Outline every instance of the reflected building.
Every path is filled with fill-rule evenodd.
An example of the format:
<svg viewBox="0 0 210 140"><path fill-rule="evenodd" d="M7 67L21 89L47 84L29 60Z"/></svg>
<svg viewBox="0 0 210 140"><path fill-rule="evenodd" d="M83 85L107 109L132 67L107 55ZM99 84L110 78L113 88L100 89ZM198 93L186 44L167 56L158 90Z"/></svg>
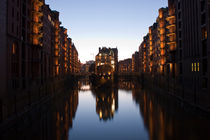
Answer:
<svg viewBox="0 0 210 140"><path fill-rule="evenodd" d="M85 78L78 81L78 89L81 91L89 91L91 87L90 86L90 82L88 78Z"/></svg>
<svg viewBox="0 0 210 140"><path fill-rule="evenodd" d="M119 80L118 85L119 89L127 90L131 90L132 88L132 81L131 81L124 79L119 79L118 82Z"/></svg>
<svg viewBox="0 0 210 140"><path fill-rule="evenodd" d="M122 79L122 77L118 79L118 85L119 89L126 90L133 90L131 91L136 90L137 90L141 87L140 83L138 83L137 79L135 79L128 77L123 77Z"/></svg>
<svg viewBox="0 0 210 140"><path fill-rule="evenodd" d="M54 133L56 140L67 140L68 138L69 130L72 128L73 124L73 119L75 116L78 104L78 90L73 90L68 97L66 96L62 97L63 98L65 97L65 99L63 99L55 101L55 108L54 112L55 120L55 126L56 128L52 130L56 130L56 132Z"/></svg>
<svg viewBox="0 0 210 140"><path fill-rule="evenodd" d="M176 100L168 99L171 97L167 96L162 96L158 94L148 93L144 91L143 91L136 93L134 99L139 103L140 113L143 118L144 124L149 134L149 139L152 140L166 140L171 139L169 140L186 139L205 139L209 137L210 137L208 130L209 130L209 122L206 122L207 118L202 120L197 117L201 115L202 114L196 114L191 111L189 111L190 107L189 107L187 112L183 109L183 105L179 104ZM175 113L175 112L179 112L180 113Z"/></svg>
<svg viewBox="0 0 210 140"><path fill-rule="evenodd" d="M96 112L98 115L100 119L100 120L104 120L105 121L113 119L115 113L118 109L118 89L108 89L105 91L101 90L93 91L94 95L95 93L96 99Z"/></svg>
<svg viewBox="0 0 210 140"><path fill-rule="evenodd" d="M73 123L73 119L75 116L78 104L78 92L77 90L75 91L70 91L70 93L60 93L63 95L57 94L53 99L42 102L44 103L40 106L35 107L34 109L29 112L24 114L24 116L19 116L19 119L15 121L12 127L10 126L5 126L3 130L2 127L4 124L0 124L0 139L3 140L17 139L26 140L50 140L48 139L55 140L68 140L68 137L69 131L72 127Z"/></svg>

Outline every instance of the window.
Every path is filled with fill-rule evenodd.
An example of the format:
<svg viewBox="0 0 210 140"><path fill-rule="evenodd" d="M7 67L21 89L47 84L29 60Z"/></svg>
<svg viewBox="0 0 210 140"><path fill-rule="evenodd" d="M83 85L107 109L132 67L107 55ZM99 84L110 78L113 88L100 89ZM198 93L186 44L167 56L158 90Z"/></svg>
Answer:
<svg viewBox="0 0 210 140"><path fill-rule="evenodd" d="M24 3L22 6L22 11L23 15L26 15L26 7Z"/></svg>
<svg viewBox="0 0 210 140"><path fill-rule="evenodd" d="M192 62L192 73L194 70L194 64Z"/></svg>
<svg viewBox="0 0 210 140"><path fill-rule="evenodd" d="M181 12L179 12L178 15L178 19L181 19Z"/></svg>
<svg viewBox="0 0 210 140"><path fill-rule="evenodd" d="M207 32L206 27L203 27L202 30L202 39L207 39Z"/></svg>
<svg viewBox="0 0 210 140"><path fill-rule="evenodd" d="M180 74L184 73L183 72L182 63L180 63Z"/></svg>
<svg viewBox="0 0 210 140"><path fill-rule="evenodd" d="M14 23L12 23L12 33L14 33Z"/></svg>
<svg viewBox="0 0 210 140"><path fill-rule="evenodd" d="M182 50L180 50L180 59L182 59Z"/></svg>
<svg viewBox="0 0 210 140"><path fill-rule="evenodd" d="M180 7L180 2L178 2L178 9L180 9L181 5Z"/></svg>
<svg viewBox="0 0 210 140"><path fill-rule="evenodd" d="M202 55L203 57L207 56L207 40L203 40L202 43Z"/></svg>
<svg viewBox="0 0 210 140"><path fill-rule="evenodd" d="M208 79L207 78L203 78L202 83L202 88L207 88L208 83Z"/></svg>
<svg viewBox="0 0 210 140"><path fill-rule="evenodd" d="M201 15L201 23L202 25L206 23L206 14L205 13Z"/></svg>
<svg viewBox="0 0 210 140"><path fill-rule="evenodd" d="M197 70L197 66L195 62L194 64L194 70L196 73Z"/></svg>
<svg viewBox="0 0 210 140"><path fill-rule="evenodd" d="M17 7L19 7L19 0L17 0Z"/></svg>
<svg viewBox="0 0 210 140"><path fill-rule="evenodd" d="M182 42L183 41L179 40L179 47L182 48Z"/></svg>
<svg viewBox="0 0 210 140"><path fill-rule="evenodd" d="M16 28L16 34L18 37L18 33L19 29L18 31L18 25Z"/></svg>
<svg viewBox="0 0 210 140"><path fill-rule="evenodd" d="M210 17L210 4L208 5L209 13L209 19Z"/></svg>
<svg viewBox="0 0 210 140"><path fill-rule="evenodd" d="M179 21L179 22L178 25L179 23L179 28L181 28L181 21Z"/></svg>
<svg viewBox="0 0 210 140"><path fill-rule="evenodd" d="M205 7L205 1L203 1L205 0L201 1L201 11L204 11Z"/></svg>
<svg viewBox="0 0 210 140"><path fill-rule="evenodd" d="M16 53L16 44L14 42L12 45L12 54L15 55Z"/></svg>
<svg viewBox="0 0 210 140"><path fill-rule="evenodd" d="M12 17L14 17L14 8L12 8Z"/></svg>
<svg viewBox="0 0 210 140"><path fill-rule="evenodd" d="M19 12L17 12L17 18L16 16L18 22L19 20Z"/></svg>
<svg viewBox="0 0 210 140"><path fill-rule="evenodd" d="M207 59L203 59L202 63L204 63L202 65L203 75L205 75L207 71L207 66L208 62L207 64Z"/></svg>

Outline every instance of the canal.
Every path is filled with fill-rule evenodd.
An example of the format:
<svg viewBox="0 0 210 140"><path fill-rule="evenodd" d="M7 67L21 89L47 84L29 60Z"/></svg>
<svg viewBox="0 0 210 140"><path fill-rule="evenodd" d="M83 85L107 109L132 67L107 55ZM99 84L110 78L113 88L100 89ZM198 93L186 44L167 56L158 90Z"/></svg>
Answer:
<svg viewBox="0 0 210 140"><path fill-rule="evenodd" d="M149 89L143 89L137 82L124 80L119 80L119 82L115 84L114 88L99 90L100 89L94 90L90 88L90 83L86 80L82 80L78 82L78 88L66 90L43 102L43 103L27 113L20 116L12 125L6 126L1 132L1 138L6 140L10 139L33 140L45 140L49 139L54 140L130 140L176 140L180 139L191 140L210 139L210 117L206 114L168 95L153 91Z"/></svg>

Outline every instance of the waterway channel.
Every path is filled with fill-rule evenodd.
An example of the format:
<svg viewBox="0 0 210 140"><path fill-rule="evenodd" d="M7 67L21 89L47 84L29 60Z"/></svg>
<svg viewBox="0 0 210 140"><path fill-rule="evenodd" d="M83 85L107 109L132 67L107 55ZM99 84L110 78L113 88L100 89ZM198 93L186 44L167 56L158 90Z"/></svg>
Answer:
<svg viewBox="0 0 210 140"><path fill-rule="evenodd" d="M111 140L182 140L193 140L210 139L210 117L204 113L198 111L192 107L168 95L162 94L149 89L143 89L140 85L133 81L121 80L115 84L114 88L99 90L93 90L87 80L82 80L78 82L78 88L65 91L57 95L53 98L44 102L38 107L34 108L34 110L20 117L18 121L13 126L9 126L6 130L1 132L1 139L42 140Z"/></svg>

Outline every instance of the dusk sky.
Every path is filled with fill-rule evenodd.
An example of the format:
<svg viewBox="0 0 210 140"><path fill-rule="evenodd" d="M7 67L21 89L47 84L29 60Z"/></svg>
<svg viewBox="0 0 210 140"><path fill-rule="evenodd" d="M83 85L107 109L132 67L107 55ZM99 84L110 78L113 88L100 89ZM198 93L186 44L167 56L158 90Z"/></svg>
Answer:
<svg viewBox="0 0 210 140"><path fill-rule="evenodd" d="M68 29L68 34L73 40L77 49L79 54L79 58L83 63L89 60L93 60L98 52L98 48L103 46L108 47L117 47L118 49L119 60L130 58L133 53L138 50L138 46L139 46L142 40L144 35L148 34L148 27L152 25L155 21L158 14L158 9L167 6L167 0L46 0L46 3L49 4L52 10L56 10L60 12L60 20L63 26Z"/></svg>

